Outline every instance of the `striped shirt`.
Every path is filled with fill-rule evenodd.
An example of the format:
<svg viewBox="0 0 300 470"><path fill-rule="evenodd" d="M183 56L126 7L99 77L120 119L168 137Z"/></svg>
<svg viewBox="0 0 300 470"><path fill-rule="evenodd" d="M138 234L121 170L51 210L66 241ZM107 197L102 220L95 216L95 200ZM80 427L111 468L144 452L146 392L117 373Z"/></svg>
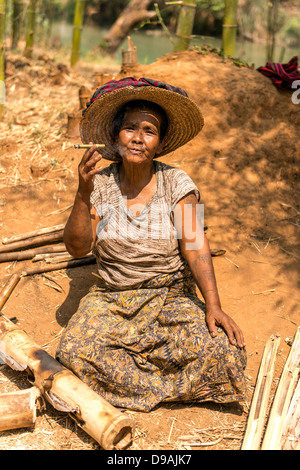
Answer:
<svg viewBox="0 0 300 470"><path fill-rule="evenodd" d="M132 209L128 209L121 192L119 172L120 163L113 163L95 176L94 189L91 195L91 202L100 218L97 228L97 235L94 249L94 253L97 259L98 273L110 289L117 290L124 290L139 287L145 281L163 273L170 273L184 269L186 264L180 252L177 233L172 221L172 211L180 199L192 192L196 195L198 201L200 201L200 193L193 181L184 171L154 160L156 179L156 192L144 207L138 216L133 215Z"/></svg>

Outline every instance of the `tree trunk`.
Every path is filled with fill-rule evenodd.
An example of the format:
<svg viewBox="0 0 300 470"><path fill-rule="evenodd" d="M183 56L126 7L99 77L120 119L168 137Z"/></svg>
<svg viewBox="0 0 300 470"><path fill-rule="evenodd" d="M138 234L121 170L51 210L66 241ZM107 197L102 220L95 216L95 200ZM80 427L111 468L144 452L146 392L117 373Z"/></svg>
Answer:
<svg viewBox="0 0 300 470"><path fill-rule="evenodd" d="M225 7L223 23L222 42L222 46L225 56L235 56L235 47L237 27L237 10L238 0L225 0Z"/></svg>
<svg viewBox="0 0 300 470"><path fill-rule="evenodd" d="M12 49L16 49L21 35L22 17L23 7L23 1L21 0L13 0L12 22L12 40L11 47Z"/></svg>
<svg viewBox="0 0 300 470"><path fill-rule="evenodd" d="M33 47L34 41L35 30L36 14L36 10L37 0L30 0L30 2L27 17L27 25L26 40L26 44L24 53L25 57L30 58L31 58L32 54Z"/></svg>
<svg viewBox="0 0 300 470"><path fill-rule="evenodd" d="M174 52L187 50L189 45L193 28L196 9L196 0L183 0L179 16L176 33L176 39L174 47Z"/></svg>
<svg viewBox="0 0 300 470"><path fill-rule="evenodd" d="M73 31L72 53L71 56L71 66L74 66L78 61L80 57L80 52L81 36L84 14L85 4L85 0L76 0L75 12L74 16Z"/></svg>
<svg viewBox="0 0 300 470"><path fill-rule="evenodd" d="M105 51L109 54L115 53L118 48L121 44L124 39L128 36L133 27L145 20L154 18L156 15L155 11L148 11L147 9L152 0L131 0L120 16L112 26L109 32L105 35L104 39L105 43Z"/></svg>
<svg viewBox="0 0 300 470"><path fill-rule="evenodd" d="M5 0L0 0L0 119L2 115L5 99L5 43Z"/></svg>

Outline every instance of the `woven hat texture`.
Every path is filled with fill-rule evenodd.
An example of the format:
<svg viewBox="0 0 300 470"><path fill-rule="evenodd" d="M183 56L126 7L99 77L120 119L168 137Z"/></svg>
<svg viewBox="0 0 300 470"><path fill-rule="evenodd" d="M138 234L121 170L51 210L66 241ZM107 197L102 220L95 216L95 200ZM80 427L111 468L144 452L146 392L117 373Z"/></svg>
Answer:
<svg viewBox="0 0 300 470"><path fill-rule="evenodd" d="M197 135L202 128L204 123L202 114L197 104L189 98L187 94L183 89L161 82L146 78L136 79L132 77L128 77L121 80L112 80L96 90L83 113L80 125L80 133L82 142L86 144L91 142L96 144L103 143L106 145L103 157L112 160L119 160L116 150L112 141L111 133L114 119L119 110L127 103L134 100L146 100L156 103L164 109L168 118L168 129L164 141L163 148L159 156L168 154L187 143Z"/></svg>

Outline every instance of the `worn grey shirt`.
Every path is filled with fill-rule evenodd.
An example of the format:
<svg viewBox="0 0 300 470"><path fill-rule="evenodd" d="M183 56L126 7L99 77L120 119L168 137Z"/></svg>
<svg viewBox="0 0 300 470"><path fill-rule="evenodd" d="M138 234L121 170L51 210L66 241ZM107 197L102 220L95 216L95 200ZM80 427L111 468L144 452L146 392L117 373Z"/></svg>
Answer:
<svg viewBox="0 0 300 470"><path fill-rule="evenodd" d="M108 287L114 290L122 290L139 287L144 281L163 273L171 273L184 268L185 262L180 252L177 234L172 221L172 211L179 200L192 191L200 202L200 193L193 181L184 171L170 166L158 161L154 161L156 176L156 192L144 207L138 216L134 216L131 210L127 206L121 192L119 176L120 163L113 163L95 176L94 189L91 196L91 202L96 209L100 219L97 229L97 236L94 248L94 253L97 259L98 270L100 277L104 280Z"/></svg>

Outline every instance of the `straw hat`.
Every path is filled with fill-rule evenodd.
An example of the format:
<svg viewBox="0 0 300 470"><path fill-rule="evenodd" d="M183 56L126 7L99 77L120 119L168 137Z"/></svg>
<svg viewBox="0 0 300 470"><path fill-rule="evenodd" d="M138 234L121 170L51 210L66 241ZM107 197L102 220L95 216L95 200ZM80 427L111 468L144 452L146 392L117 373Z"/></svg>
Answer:
<svg viewBox="0 0 300 470"><path fill-rule="evenodd" d="M120 109L127 103L134 100L145 100L153 102L161 106L166 112L168 119L168 127L162 151L158 156L163 156L173 151L182 146L192 139L199 133L202 128L204 123L202 114L198 106L191 100L183 89L169 85L165 83L146 78L134 79L136 78L128 77L118 81L112 80L96 90L83 113L80 125L80 134L83 143L104 143L106 146L102 156L109 160L119 160L112 139L112 131L114 118Z"/></svg>

